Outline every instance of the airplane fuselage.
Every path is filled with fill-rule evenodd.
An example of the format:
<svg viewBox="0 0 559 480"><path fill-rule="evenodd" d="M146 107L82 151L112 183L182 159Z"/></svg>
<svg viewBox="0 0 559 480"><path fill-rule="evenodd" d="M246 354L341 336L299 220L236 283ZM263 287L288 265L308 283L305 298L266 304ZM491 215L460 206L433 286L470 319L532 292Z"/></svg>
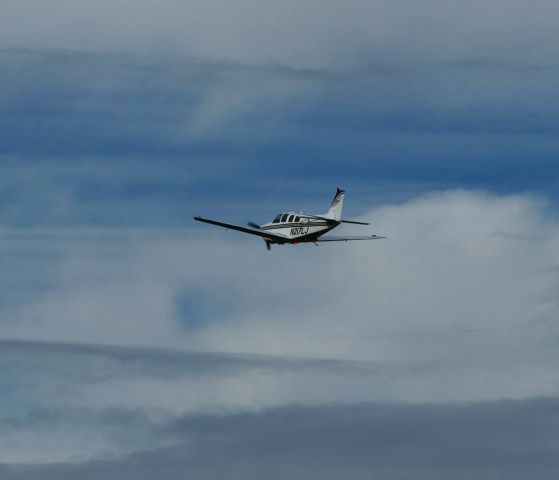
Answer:
<svg viewBox="0 0 559 480"><path fill-rule="evenodd" d="M313 242L320 236L338 226L341 222L334 220L319 218L308 215L290 212L278 215L273 221L260 226L261 230L269 232L279 236L285 237L285 242L278 240L273 240L269 243L277 243L275 244L288 243Z"/></svg>

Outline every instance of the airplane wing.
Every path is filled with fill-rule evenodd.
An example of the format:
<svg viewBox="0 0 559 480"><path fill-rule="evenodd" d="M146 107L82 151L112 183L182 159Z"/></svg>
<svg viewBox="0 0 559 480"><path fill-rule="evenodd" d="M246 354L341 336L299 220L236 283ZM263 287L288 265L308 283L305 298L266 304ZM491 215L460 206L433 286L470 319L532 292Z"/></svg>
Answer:
<svg viewBox="0 0 559 480"><path fill-rule="evenodd" d="M343 241L364 240L383 239L387 237L376 235L370 235L368 236L351 236L345 237L333 236L329 236L319 237L315 242L328 242Z"/></svg>
<svg viewBox="0 0 559 480"><path fill-rule="evenodd" d="M262 237L266 239L273 240L281 242L289 242L288 238L282 235L274 234L261 230L259 230L221 222L200 217L194 217L194 220L214 225L220 226L225 228L242 232Z"/></svg>

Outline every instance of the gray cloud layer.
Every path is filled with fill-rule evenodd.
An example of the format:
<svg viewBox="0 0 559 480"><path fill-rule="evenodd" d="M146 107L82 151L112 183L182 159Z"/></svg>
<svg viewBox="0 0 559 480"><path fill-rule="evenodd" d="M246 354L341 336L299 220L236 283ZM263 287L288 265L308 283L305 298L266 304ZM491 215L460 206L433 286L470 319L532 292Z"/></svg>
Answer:
<svg viewBox="0 0 559 480"><path fill-rule="evenodd" d="M180 441L175 431L165 426L186 413L193 416L208 414L229 415L233 412L258 410L294 403L301 405L322 405L339 402L361 402L379 395L379 387L391 381L404 382L416 376L440 375L440 367L434 364L393 364L333 359L320 359L206 352L184 352L161 349L99 345L1 340L0 345L0 367L4 373L2 380L5 392L0 401L3 413L0 417L0 462L30 464L76 461L118 457L133 452L175 444Z"/></svg>
<svg viewBox="0 0 559 480"><path fill-rule="evenodd" d="M0 42L10 46L69 48L103 51L145 51L163 54L178 53L196 56L256 63L266 62L308 66L361 64L388 58L403 61L420 58L452 58L468 56L545 59L556 58L557 3L547 0L531 2L494 0L490 2L476 0L467 4L451 3L441 0L432 0L419 4L411 0L398 2L353 0L349 2L325 0L318 7L314 2L289 0L281 2L248 0L205 2L201 0L178 1L168 0L159 2L123 0L91 3L59 0L50 3L48 8L37 9L32 1L8 0L3 2Z"/></svg>
<svg viewBox="0 0 559 480"><path fill-rule="evenodd" d="M337 478L364 479L375 475L393 479L463 479L475 477L482 479L522 479L528 477L544 480L554 478L558 467L558 439L559 406L556 400L541 399L518 402L505 401L473 405L399 405L365 404L354 406L297 407L293 406L259 412L217 416L197 415L173 419L161 429L172 432L179 440L176 445L111 461L99 461L81 465L55 465L31 467L3 467L3 478L10 480L90 478L148 479L156 476L161 479L260 478Z"/></svg>

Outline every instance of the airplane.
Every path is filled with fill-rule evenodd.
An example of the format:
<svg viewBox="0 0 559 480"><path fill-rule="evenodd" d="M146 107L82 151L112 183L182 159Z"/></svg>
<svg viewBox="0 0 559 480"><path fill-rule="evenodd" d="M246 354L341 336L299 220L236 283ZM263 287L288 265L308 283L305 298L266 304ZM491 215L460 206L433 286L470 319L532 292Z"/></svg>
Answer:
<svg viewBox="0 0 559 480"><path fill-rule="evenodd" d="M328 242L381 239L386 238L378 235L356 236L341 237L337 236L322 236L343 223L363 225L368 225L370 223L346 220L341 218L345 194L344 190L337 188L335 196L327 213L320 215L312 215L292 212L280 213L271 222L260 225L248 221L249 228L195 216L194 220L261 237L265 240L267 249L270 250L273 244L282 245L286 244L313 243L318 246L318 242Z"/></svg>

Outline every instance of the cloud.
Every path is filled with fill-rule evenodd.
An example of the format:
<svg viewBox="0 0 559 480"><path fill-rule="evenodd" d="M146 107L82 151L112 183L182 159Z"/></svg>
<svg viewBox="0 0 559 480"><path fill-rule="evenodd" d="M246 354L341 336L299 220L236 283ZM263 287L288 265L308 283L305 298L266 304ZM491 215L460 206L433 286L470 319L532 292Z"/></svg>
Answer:
<svg viewBox="0 0 559 480"><path fill-rule="evenodd" d="M176 435L164 429L169 419L185 412L224 412L261 405L279 404L292 394L288 393L275 398L270 390L279 381L286 386L293 381L299 382L310 376L338 379L349 376L357 384L359 379L378 374L378 367L372 364L339 360L231 354L212 352L186 352L149 348L129 348L118 346L1 340L0 365L4 373L2 383L5 393L0 401L3 413L0 417L0 462L30 464L83 461L102 458L113 458L136 451L149 450L176 443Z"/></svg>
<svg viewBox="0 0 559 480"><path fill-rule="evenodd" d="M0 69L0 163L0 339L0 473L3 478L126 478L191 476L195 478L305 477L384 478L554 478L556 452L553 430L557 398L558 226L552 205L529 191L556 193L557 114L553 108L557 95L557 7L550 2L478 2L458 6L435 0L417 6L415 2L296 2L104 1L93 3L57 0L41 11L27 1L7 1L0 8ZM283 247L266 252L260 240L191 223L198 214L240 222L265 220L282 209L321 211L325 184L348 188L347 216L373 220L371 230L390 238L373 244Z"/></svg>
<svg viewBox="0 0 559 480"><path fill-rule="evenodd" d="M466 478L474 474L480 478L494 478L495 471L514 479L536 474L541 479L553 478L557 455L556 440L557 400L553 398L447 403L371 402L357 401L360 383L385 382L387 376L408 374L408 378L425 375L425 366L400 365L398 369L367 362L180 351L112 346L12 341L2 341L0 355L5 392L1 400L4 414L0 416L0 470L5 479L61 478L149 478L156 469L160 478L214 478L222 474L229 478L260 478L273 467L272 475L305 478L309 476L359 478L375 473L398 478ZM179 391L214 391L226 405L210 411L206 402L193 408ZM255 404L235 404L241 391L254 393L275 383L282 385L271 392L281 401ZM322 389L313 400L305 399L300 388L317 389L317 377L339 389L348 389L346 399ZM164 401L151 406L148 397L156 395L160 400L171 395L182 404L182 409L169 409Z"/></svg>
<svg viewBox="0 0 559 480"><path fill-rule="evenodd" d="M555 97L559 69L553 64L539 63L534 60L507 61L497 57L478 60L461 57L448 60L432 59L421 62L384 60L358 67L339 69L332 65L315 68L186 57L51 50L43 49L2 49L0 61L8 73L0 79L0 126L5 133L0 140L0 158L9 168L2 180L3 216L21 221L24 215L53 223L109 224L143 226L156 220L182 226L178 219L192 216L186 207L210 205L218 213L233 202L259 203L296 193L313 202L325 183L342 184L353 191L372 192L367 201L409 197L428 188L483 187L502 192L545 189L555 195L556 112L548 107ZM168 201L158 209L163 198Z"/></svg>
<svg viewBox="0 0 559 480"><path fill-rule="evenodd" d="M51 246L59 255L49 260L50 286L37 290L31 300L8 311L0 329L4 337L92 343L111 343L234 352L358 359L389 365L402 363L438 366L413 382L390 376L380 389L372 385L362 391L376 399L454 400L461 399L477 400L504 397L520 398L557 392L553 372L558 359L551 340L557 333L552 320L557 313L557 224L542 201L529 196L496 196L484 193L458 191L423 196L404 204L380 207L362 217L373 221L372 231L389 236L386 241L363 245L278 247L267 253L259 239L243 238L234 233L203 228L194 233L174 236L163 233L146 236L136 231L101 243L94 235L72 244L61 237Z"/></svg>
<svg viewBox="0 0 559 480"><path fill-rule="evenodd" d="M192 0L185 2L173 0L158 2L121 0L117 2L100 1L94 4L57 0L47 12L37 12L28 1L6 1L3 6L3 25L0 43L10 46L65 48L111 52L148 52L166 56L171 53L252 63L278 63L298 66L361 65L388 58L406 61L422 58L442 58L499 56L503 58L548 60L556 57L555 39L557 8L554 2L543 0L527 5L520 1L471 2L466 5L452 5L440 0L428 1L419 8L413 1L395 3L385 1L369 2L358 0L347 3L331 0L322 2L319 9L312 1L263 2L251 0L207 2Z"/></svg>
<svg viewBox="0 0 559 480"><path fill-rule="evenodd" d="M330 463L317 461L328 437L341 452L341 467L357 478L374 469L403 478L418 470L427 478L441 458L449 458L447 474L458 468L488 476L521 447L504 443L504 457L495 454L487 465L476 461L481 452L460 436L447 457L417 454L417 443L408 444L408 430L396 428L386 458L407 457L410 467L367 455L367 446L375 445L379 419L410 415L411 424L431 415L435 430L422 423L410 438L439 434L447 418L456 419L455 430L478 419L472 438L482 438L484 425L500 424L500 409L527 407L526 422L536 421L532 398L557 396L557 264L558 224L545 200L526 195L500 196L472 190L426 194L404 203L377 207L360 217L373 222L370 230L390 237L377 243L264 248L261 241L220 230L154 231L95 229L31 230L12 228L0 244L24 257L31 245L37 253L16 277L1 277L3 295L21 293L26 301L3 305L0 357L3 389L0 444L7 475L61 475L124 475L138 467L149 473L152 463L169 465L168 479L188 463L195 475L212 472L203 456L197 465L191 452L239 448L239 475L263 474L261 469L244 471L250 449L265 442L249 433L253 427L269 440L269 450L282 449L282 440L297 434L281 430L281 412L295 412L291 425L306 424L299 418L316 416L316 426L308 425L318 449L313 452L311 436L301 437L302 447L285 453L285 464L299 465L292 473L295 477L314 468L335 471ZM367 431L345 440L359 418L368 418L368 408L381 410ZM339 415L354 418L338 432L335 420ZM264 469L274 455L260 451ZM528 427L519 419L511 436ZM533 448L547 453L546 445L533 443ZM28 283L45 270L42 282ZM517 471L533 471L527 461ZM437 452L437 444L428 444L426 450ZM228 437L246 431L247 438ZM321 422L329 435L318 433ZM355 471L346 465L355 457ZM279 431L263 428L271 422ZM461 457L458 444L468 453Z"/></svg>
<svg viewBox="0 0 559 480"><path fill-rule="evenodd" d="M487 479L502 476L508 478L525 478L532 475L542 479L553 479L557 468L556 424L557 420L557 400L535 399L518 402L505 401L470 405L409 405L363 404L355 406L290 407L222 416L196 415L173 419L162 431L171 432L180 439L177 445L123 457L117 460L20 468L5 468L3 476L9 480L42 478L151 478L154 474L163 479L190 478L307 478L366 478L373 474L389 478L442 478L463 479L472 477Z"/></svg>

